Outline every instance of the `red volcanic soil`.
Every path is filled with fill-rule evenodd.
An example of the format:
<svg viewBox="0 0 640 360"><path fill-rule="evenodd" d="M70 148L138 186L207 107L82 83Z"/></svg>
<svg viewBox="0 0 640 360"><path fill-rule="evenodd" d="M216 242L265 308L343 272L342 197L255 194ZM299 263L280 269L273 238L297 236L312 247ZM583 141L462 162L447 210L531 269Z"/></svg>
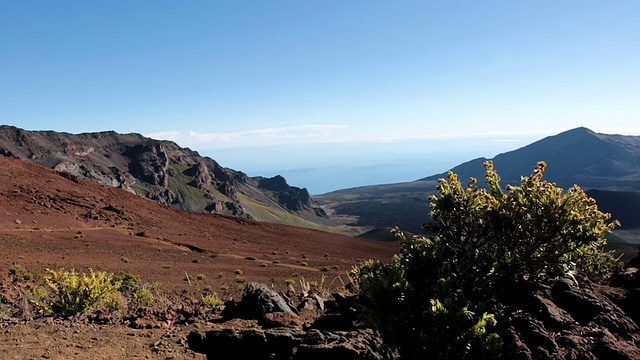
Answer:
<svg viewBox="0 0 640 360"><path fill-rule="evenodd" d="M235 270L241 270L246 282L265 282L283 291L285 279L317 281L330 289L339 287L348 280L345 273L360 260L374 258L388 261L397 249L397 244L372 241L308 229L208 214L188 213L154 203L123 190L62 176L53 170L19 160L0 157L0 274L8 274L11 267L16 264L44 273L48 269L75 269L86 272L89 268L116 273L124 272L139 275L146 283L160 282L166 291L198 299L203 289L211 289L224 299L237 296L242 283L236 281ZM13 325L0 322L0 358L88 358L77 332L72 331L65 337L74 351L53 351L48 347L61 341L35 329L42 327L52 333L64 333L53 320L44 323ZM99 329L95 328L84 329L89 333L95 332L92 339L106 339L124 347L103 346L113 351L94 353L91 358L155 357L159 355L144 344L157 342L157 330L148 330L149 336L124 327L123 334L117 328ZM181 355L173 354L175 359L198 357L181 349ZM8 289L6 275L0 275L1 288ZM34 331L39 335L30 342L25 335ZM94 343L93 349L101 349L99 340L85 340ZM204 280L196 279L199 274L206 275ZM140 338L142 343L131 340Z"/></svg>

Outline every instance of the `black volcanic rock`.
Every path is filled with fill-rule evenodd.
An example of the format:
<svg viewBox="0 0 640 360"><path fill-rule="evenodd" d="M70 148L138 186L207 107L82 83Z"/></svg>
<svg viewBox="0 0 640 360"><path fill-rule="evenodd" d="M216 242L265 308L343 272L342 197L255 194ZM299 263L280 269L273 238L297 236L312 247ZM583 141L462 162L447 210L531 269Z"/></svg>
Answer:
<svg viewBox="0 0 640 360"><path fill-rule="evenodd" d="M264 208L271 208L272 214L287 213L304 217L325 216L315 205L307 190L289 186L283 177L269 179L248 177L244 173L220 166L214 159L200 156L197 152L178 146L175 142L154 140L138 134L119 134L113 131L93 133L73 134L50 131L30 131L3 125L0 129L0 155L18 158L49 167L76 177L91 180L105 185L123 188L140 196L187 211L210 212L262 220L263 214L246 210L255 202ZM268 219L278 223L277 216L270 215Z"/></svg>

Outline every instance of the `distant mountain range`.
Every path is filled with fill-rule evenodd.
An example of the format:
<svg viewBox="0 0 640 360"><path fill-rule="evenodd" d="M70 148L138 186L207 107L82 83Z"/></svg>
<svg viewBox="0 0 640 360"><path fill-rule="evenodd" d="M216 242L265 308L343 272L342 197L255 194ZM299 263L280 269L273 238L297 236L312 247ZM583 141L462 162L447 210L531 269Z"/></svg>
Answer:
<svg viewBox="0 0 640 360"><path fill-rule="evenodd" d="M599 134L582 127L548 137L519 149L498 155L493 160L497 170L503 180L503 184L519 182L520 176L529 175L537 162L542 160L547 162L545 178L565 188L578 184L585 189L594 188L614 190L640 190L640 136L630 136ZM479 158L457 166L451 169L463 179L475 177L481 180L484 175L483 163L487 158ZM446 177L446 173L426 177L420 180L435 180Z"/></svg>
<svg viewBox="0 0 640 360"><path fill-rule="evenodd" d="M520 183L520 177L529 175L538 161L546 161L545 179L554 182L566 189L575 184L581 185L597 202L604 211L610 212L623 223L622 229L632 231L632 235L618 231L627 241L640 242L640 136L609 135L597 133L585 128L577 128L538 141L519 149L501 154L492 159L496 168L502 179L502 185ZM422 233L421 224L428 221L428 195L436 193L437 179L446 177L446 172L411 182L361 187L332 192L313 197L335 217L341 216L352 225L371 229L397 226L412 233ZM482 184L484 177L483 163L487 158L479 158L459 165L451 169L464 180L474 176ZM374 231L368 234L380 234Z"/></svg>
<svg viewBox="0 0 640 360"><path fill-rule="evenodd" d="M220 166L214 159L200 156L197 152L178 146L175 142L154 140L138 134L120 134L111 131L94 133L74 134L51 131L29 131L10 126L0 126L0 155L25 160L51 168L71 176L90 180L109 186L121 188L159 203L188 211L216 213L271 222L319 228L324 227L310 220L327 218L325 212L316 205L306 189L289 186L283 177L277 176L272 178L250 177L241 172Z"/></svg>

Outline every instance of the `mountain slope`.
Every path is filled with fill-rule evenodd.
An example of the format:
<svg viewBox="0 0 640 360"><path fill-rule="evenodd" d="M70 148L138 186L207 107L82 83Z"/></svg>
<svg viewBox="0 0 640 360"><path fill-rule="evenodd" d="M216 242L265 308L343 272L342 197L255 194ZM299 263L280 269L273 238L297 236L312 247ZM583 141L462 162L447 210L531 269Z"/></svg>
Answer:
<svg viewBox="0 0 640 360"><path fill-rule="evenodd" d="M542 160L547 162L545 178L565 188L578 184L585 188L602 188L620 190L640 190L640 136L630 136L599 134L585 128L577 128L538 141L519 149L498 155L493 159L495 167L502 177L504 184L519 182L520 176L529 175L537 162ZM463 179L474 177L482 179L484 173L482 163L488 159L480 158L459 165L451 169ZM420 180L435 180L446 176L446 172L428 177Z"/></svg>
<svg viewBox="0 0 640 360"><path fill-rule="evenodd" d="M323 211L315 205L307 190L289 186L284 178L278 177L271 179L249 177L244 173L223 167L213 160L187 148L182 148L173 142L150 139L138 134L120 134L113 132L86 133L77 135L51 131L28 131L10 126L0 126L0 155L22 159L101 184L125 189L142 197L183 210L198 212L209 212L275 222L288 223L294 218L299 218L296 224L304 226L318 226L302 218L325 217ZM258 206L268 211L255 212L247 210ZM268 186L274 182L277 186Z"/></svg>
<svg viewBox="0 0 640 360"><path fill-rule="evenodd" d="M610 212L623 223L621 230L616 232L627 242L640 242L640 236L635 233L640 227L640 222L637 218L640 211L640 177L640 136L628 136L599 134L585 128L577 128L541 140L516 150L498 155L493 159L496 168L502 179L502 185L519 183L521 176L529 175L537 162L542 160L548 162L544 178L566 189L575 184L590 190L589 194L596 199L604 211ZM436 193L437 179L446 177L446 172L424 178L413 182L362 187L342 190L315 196L316 201L323 205L332 216L348 219L349 223L366 229L398 226L402 229L416 233L423 232L419 224L428 220L428 195ZM488 159L480 158L458 165L452 169L464 182L471 177L476 177L482 185L484 176L483 162Z"/></svg>

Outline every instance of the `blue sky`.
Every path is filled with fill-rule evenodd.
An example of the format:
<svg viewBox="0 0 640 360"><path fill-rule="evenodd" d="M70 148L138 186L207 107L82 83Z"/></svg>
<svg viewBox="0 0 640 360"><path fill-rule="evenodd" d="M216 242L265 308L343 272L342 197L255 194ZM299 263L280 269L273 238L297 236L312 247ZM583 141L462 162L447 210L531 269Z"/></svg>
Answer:
<svg viewBox="0 0 640 360"><path fill-rule="evenodd" d="M0 122L28 129L50 129L75 133L108 130L139 133L177 142L214 158L224 165L254 175L284 174L293 185L309 187L314 194L341 187L406 180L427 176L475 157L491 156L580 125L605 133L640 134L640 0L575 1L366 1L0 1ZM342 171L346 181L330 185L324 175ZM357 173L346 182L348 168Z"/></svg>

